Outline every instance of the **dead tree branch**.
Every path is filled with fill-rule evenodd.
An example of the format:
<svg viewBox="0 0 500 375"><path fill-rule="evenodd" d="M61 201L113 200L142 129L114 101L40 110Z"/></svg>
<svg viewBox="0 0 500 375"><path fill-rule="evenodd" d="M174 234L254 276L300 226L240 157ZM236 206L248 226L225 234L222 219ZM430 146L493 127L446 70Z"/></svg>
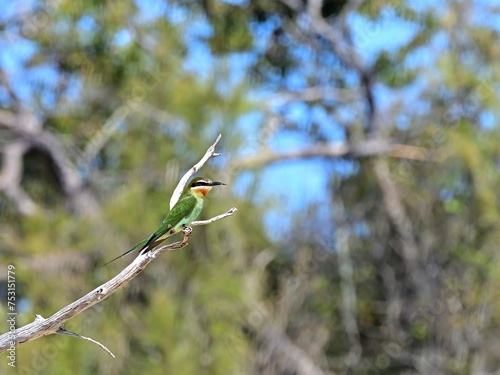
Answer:
<svg viewBox="0 0 500 375"><path fill-rule="evenodd" d="M63 328L61 328L55 333L63 335L67 335L89 341L99 346L104 350L110 354L115 359L115 355L105 346L99 342L91 338L83 336L73 332L67 330Z"/></svg>
<svg viewBox="0 0 500 375"><path fill-rule="evenodd" d="M21 186L21 182L23 170L23 157L28 147L24 141L15 141L5 146L3 153L2 167L0 173L0 191L3 191L8 198L15 203L19 212L24 215L32 215L37 209L37 205L24 190Z"/></svg>
<svg viewBox="0 0 500 375"><path fill-rule="evenodd" d="M63 145L58 137L49 131L43 129L43 123L33 115L28 113L21 113L17 115L5 110L0 110L0 128L15 136L26 145L26 148L35 147L41 150L48 155L56 167L62 189L68 198L73 208L82 213L92 213L98 211L99 206L97 201L85 187L85 182L71 160L68 156Z"/></svg>
<svg viewBox="0 0 500 375"><path fill-rule="evenodd" d="M243 158L230 163L230 167L234 169L250 169L277 162L290 160L323 157L332 158L350 157L357 158L384 155L412 160L429 161L440 161L440 158L430 158L430 152L424 148L408 145L392 143L384 139L373 139L354 144L344 142L317 144L309 148L285 153L276 153L270 150L264 150L251 157Z"/></svg>
<svg viewBox="0 0 500 375"><path fill-rule="evenodd" d="M195 226L206 225L232 215L237 211L237 207L233 207L230 209L225 213L221 214L209 219L200 221L194 221L189 225L191 226Z"/></svg>
<svg viewBox="0 0 500 375"><path fill-rule="evenodd" d="M190 169L186 173L181 179L178 184L173 193L170 202L170 209L172 209L179 199L189 179L210 159L222 155L215 152L215 148L219 142L221 138L221 134L220 133L216 140L208 149L205 154L197 164L196 164Z"/></svg>
<svg viewBox="0 0 500 375"><path fill-rule="evenodd" d="M46 319L38 315L35 321L17 329L13 332L9 332L0 336L0 354L8 349L12 342L16 345L22 344L50 334L57 333L62 328L64 323L87 309L108 297L112 294L125 286L133 279L159 254L168 251L180 249L187 245L190 232L186 231L183 240L164 246L152 251L138 256L134 261L115 277L88 293L84 296L63 308L50 317Z"/></svg>

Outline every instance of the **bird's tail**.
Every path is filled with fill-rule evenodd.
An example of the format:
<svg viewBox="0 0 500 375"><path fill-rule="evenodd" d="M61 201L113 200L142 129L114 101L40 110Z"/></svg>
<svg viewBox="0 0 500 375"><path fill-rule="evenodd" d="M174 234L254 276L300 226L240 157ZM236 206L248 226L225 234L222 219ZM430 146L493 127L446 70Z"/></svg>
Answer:
<svg viewBox="0 0 500 375"><path fill-rule="evenodd" d="M148 237L134 246L130 249L129 250L113 259L102 265L99 267L103 267L120 258L138 249L142 250L148 246L151 239L151 237Z"/></svg>

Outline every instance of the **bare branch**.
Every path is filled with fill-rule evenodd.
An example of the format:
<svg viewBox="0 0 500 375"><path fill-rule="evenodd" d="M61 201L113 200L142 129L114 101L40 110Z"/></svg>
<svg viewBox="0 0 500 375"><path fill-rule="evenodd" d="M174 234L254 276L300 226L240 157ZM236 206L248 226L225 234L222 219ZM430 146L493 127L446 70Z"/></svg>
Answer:
<svg viewBox="0 0 500 375"><path fill-rule="evenodd" d="M206 225L222 219L232 215L237 211L237 207L233 207L230 209L225 213L216 216L206 220L200 221L195 221L190 224L190 226L195 226Z"/></svg>
<svg viewBox="0 0 500 375"><path fill-rule="evenodd" d="M67 330L63 328L60 328L56 333L58 334L67 335L75 337L92 342L99 346L104 350L110 354L115 359L115 355L105 346L99 342L91 338L84 336L78 334Z"/></svg>
<svg viewBox="0 0 500 375"><path fill-rule="evenodd" d="M16 345L22 344L50 334L58 333L65 322L103 300L112 294L125 286L139 274L140 274L149 263L160 254L164 252L181 249L187 246L190 231L185 231L183 240L172 243L138 256L134 261L115 277L85 295L76 301L63 308L47 319L43 319L38 318L33 322L17 329L13 332L8 332L0 336L0 353L5 352L10 346L12 342Z"/></svg>
<svg viewBox="0 0 500 375"><path fill-rule="evenodd" d="M355 144L343 142L318 144L306 149L284 153L276 153L270 150L264 150L252 157L240 159L230 163L230 167L237 169L250 169L277 162L288 160L322 157L336 158L345 157L352 157L356 158L382 155L386 154L393 157L424 161L429 159L431 153L424 148L401 144L395 144L383 139L372 139ZM428 161L439 161L439 158L434 158Z"/></svg>
<svg viewBox="0 0 500 375"><path fill-rule="evenodd" d="M170 202L170 209L172 209L179 199L189 179L211 158L216 157L221 155L215 152L215 148L219 142L221 138L221 134L220 133L216 140L208 149L205 154L198 163L193 166L181 179L178 184L173 193Z"/></svg>
<svg viewBox="0 0 500 375"><path fill-rule="evenodd" d="M125 119L134 112L140 111L143 116L150 118L160 123L174 122L176 119L166 111L160 110L146 103L135 103L131 101L127 101L114 110L103 125L89 141L85 147L78 163L88 169L91 169L91 162L104 147L117 131ZM175 124L178 126L172 126L173 129L177 129L180 124Z"/></svg>
<svg viewBox="0 0 500 375"><path fill-rule="evenodd" d="M4 192L17 206L20 213L24 215L32 215L37 209L37 205L21 187L21 182L23 170L23 156L28 148L26 143L23 141L14 141L14 142L4 147L3 154L2 168L0 172L0 190Z"/></svg>
<svg viewBox="0 0 500 375"><path fill-rule="evenodd" d="M8 111L0 110L0 129L4 129L20 138L28 146L35 146L42 150L49 156L56 167L62 189L69 199L72 205L78 212L87 213L97 212L99 207L97 201L84 186L85 182L75 166L68 156L59 138L51 132L43 129L43 124L35 116L28 113L23 113L15 115Z"/></svg>

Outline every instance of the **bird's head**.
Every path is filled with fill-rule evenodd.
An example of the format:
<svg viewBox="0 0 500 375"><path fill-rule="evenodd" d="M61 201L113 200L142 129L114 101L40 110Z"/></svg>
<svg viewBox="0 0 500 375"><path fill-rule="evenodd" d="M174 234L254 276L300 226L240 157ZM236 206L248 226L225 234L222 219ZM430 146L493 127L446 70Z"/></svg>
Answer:
<svg viewBox="0 0 500 375"><path fill-rule="evenodd" d="M191 181L188 186L188 189L197 194L204 196L206 196L213 186L225 185L225 183L214 181L212 181L206 178L199 177L192 180Z"/></svg>

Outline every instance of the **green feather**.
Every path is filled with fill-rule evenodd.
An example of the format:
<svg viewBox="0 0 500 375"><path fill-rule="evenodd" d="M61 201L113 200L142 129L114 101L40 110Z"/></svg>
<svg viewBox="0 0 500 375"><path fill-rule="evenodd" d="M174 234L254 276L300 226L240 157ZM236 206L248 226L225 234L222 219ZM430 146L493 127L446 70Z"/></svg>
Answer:
<svg viewBox="0 0 500 375"><path fill-rule="evenodd" d="M197 202L196 197L191 194L187 194L182 196L173 208L167 215L162 222L162 224L153 235L151 235L145 244L141 249L140 254L142 254L154 248L162 242L168 237L180 231L185 226L195 219L188 220L195 209Z"/></svg>
<svg viewBox="0 0 500 375"><path fill-rule="evenodd" d="M205 179L199 177L192 180L188 186L183 192L179 200L163 220L159 228L150 236L146 239L140 242L126 252L103 265L106 265L114 261L135 250L140 249L140 254L143 254L155 248L162 243L165 239L174 234L179 232L197 218L203 208L204 202L204 197L211 187L215 186L226 185L221 182L215 182Z"/></svg>
<svg viewBox="0 0 500 375"><path fill-rule="evenodd" d="M148 238L140 242L124 253L111 260L104 264L99 267L103 267L116 260L138 249L143 247L147 242L150 239Z"/></svg>
<svg viewBox="0 0 500 375"><path fill-rule="evenodd" d="M195 196L186 191L163 220L161 225L152 235L140 242L124 253L101 266L102 267L140 248L140 255L153 249L166 239L168 237L180 231L185 226L191 223L198 215L203 205L203 201L199 202ZM198 212L193 216L193 212L196 207L199 203Z"/></svg>

